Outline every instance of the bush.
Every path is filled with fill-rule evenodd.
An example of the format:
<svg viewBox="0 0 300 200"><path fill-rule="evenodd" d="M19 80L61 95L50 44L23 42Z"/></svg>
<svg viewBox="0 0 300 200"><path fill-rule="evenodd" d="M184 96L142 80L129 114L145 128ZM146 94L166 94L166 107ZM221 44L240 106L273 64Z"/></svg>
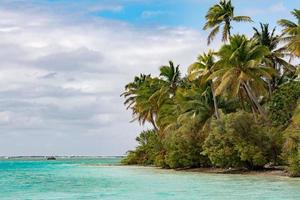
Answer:
<svg viewBox="0 0 300 200"><path fill-rule="evenodd" d="M283 147L283 156L289 166L289 172L291 176L300 176L300 101L298 101L298 106L296 110L292 119L292 122L289 126L285 131L284 133L286 138L285 143Z"/></svg>
<svg viewBox="0 0 300 200"><path fill-rule="evenodd" d="M207 132L204 127L202 122L201 124L198 118L185 117L180 120L177 126L174 127L166 132L166 136L164 139L164 144L166 151L166 155L165 160L167 165L171 168L186 168L205 167L211 165L208 157L202 154L203 149L202 148L204 141L207 136Z"/></svg>
<svg viewBox="0 0 300 200"><path fill-rule="evenodd" d="M271 161L270 157L271 152L273 152L271 143L269 138L273 135L269 132L270 128L265 125L261 120L255 120L252 114L244 112L238 112L225 115L219 120L213 120L212 125L212 130L205 142L203 149L204 149L203 153L209 157L213 165L220 167L246 167L251 169L262 168L267 162ZM276 146L277 149L280 148Z"/></svg>
<svg viewBox="0 0 300 200"><path fill-rule="evenodd" d="M139 164L141 162L140 158L143 157L143 156L136 151L128 151L127 156L121 160L121 163L127 165L132 165Z"/></svg>
<svg viewBox="0 0 300 200"><path fill-rule="evenodd" d="M300 82L298 81L291 81L281 86L280 88L276 90L270 102L269 103L269 116L272 122L275 126L278 126L287 127L289 124L297 104L297 101L300 97Z"/></svg>
<svg viewBox="0 0 300 200"><path fill-rule="evenodd" d="M131 165L135 164L144 165L151 165L155 164L157 160L156 157L160 155L163 149L161 141L156 131L152 130L147 130L149 131L142 131L140 135L135 140L139 143L137 148L133 151L129 151L128 154L122 161L123 164Z"/></svg>
<svg viewBox="0 0 300 200"><path fill-rule="evenodd" d="M212 123L212 130L205 142L203 147L204 151L203 152L205 156L206 154L214 166L221 167L228 167L237 166L241 165L237 150L234 148L234 144L236 143L234 135L230 132L228 132L224 130L225 126L225 121L223 118L222 121L213 120Z"/></svg>
<svg viewBox="0 0 300 200"><path fill-rule="evenodd" d="M166 147L167 151L166 158L166 164L171 168L190 168L201 167L209 165L209 161L207 157L201 154L202 150L202 145L204 141L205 140L201 140L201 132L198 132L194 133L191 131L188 136L183 134L179 131L176 131L166 138Z"/></svg>

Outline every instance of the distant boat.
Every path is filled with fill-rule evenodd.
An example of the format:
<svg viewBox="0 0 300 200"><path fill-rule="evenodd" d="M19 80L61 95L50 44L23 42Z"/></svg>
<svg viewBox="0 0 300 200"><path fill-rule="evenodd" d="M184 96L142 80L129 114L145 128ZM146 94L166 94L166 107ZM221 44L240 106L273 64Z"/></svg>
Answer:
<svg viewBox="0 0 300 200"><path fill-rule="evenodd" d="M49 156L51 157L47 157L47 160L55 160L57 159L53 156Z"/></svg>

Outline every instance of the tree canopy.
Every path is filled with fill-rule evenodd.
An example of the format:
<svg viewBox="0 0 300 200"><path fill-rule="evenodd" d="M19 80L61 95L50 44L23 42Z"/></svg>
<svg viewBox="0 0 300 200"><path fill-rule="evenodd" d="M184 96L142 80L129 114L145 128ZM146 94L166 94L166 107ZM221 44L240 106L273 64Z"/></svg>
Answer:
<svg viewBox="0 0 300 200"><path fill-rule="evenodd" d="M149 123L154 127L150 130L143 131L137 139L139 145L135 150L129 152L123 163L128 164L154 165L169 168L204 167L242 167L250 169L261 169L267 164L274 164L287 165L292 176L300 175L300 136L299 125L300 89L299 64L291 63L291 58L300 57L300 11L296 9L291 12L296 19L296 23L282 18L278 23L282 28L281 33L276 36L275 28L270 29L268 24L261 23L259 28L254 27L252 37L241 34L233 34L231 21L242 22L252 22L251 18L246 16L235 16L234 7L230 0L222 0L207 11L205 29L212 29L207 40L209 44L222 27L222 41L224 42L218 50L211 50L201 53L188 68L187 75L183 77L179 66L170 61L159 68L159 76L141 74L125 86L124 96L125 100L124 104L132 111L133 121L137 120L142 124Z"/></svg>

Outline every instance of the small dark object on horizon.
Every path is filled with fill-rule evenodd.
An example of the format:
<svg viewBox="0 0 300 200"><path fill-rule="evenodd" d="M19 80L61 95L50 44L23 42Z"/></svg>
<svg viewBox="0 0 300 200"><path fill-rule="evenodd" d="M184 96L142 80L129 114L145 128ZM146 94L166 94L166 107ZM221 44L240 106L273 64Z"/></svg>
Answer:
<svg viewBox="0 0 300 200"><path fill-rule="evenodd" d="M49 156L51 157L47 157L47 160L55 160L57 159L53 156Z"/></svg>

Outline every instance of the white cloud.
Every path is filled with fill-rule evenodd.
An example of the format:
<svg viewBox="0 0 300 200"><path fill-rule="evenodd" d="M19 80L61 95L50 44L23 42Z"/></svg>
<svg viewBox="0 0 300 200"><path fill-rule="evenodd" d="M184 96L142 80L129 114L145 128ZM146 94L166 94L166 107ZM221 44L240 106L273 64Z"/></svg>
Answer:
<svg viewBox="0 0 300 200"><path fill-rule="evenodd" d="M271 13L279 13L286 12L288 10L282 2L278 2L274 4L272 4L268 7L263 9L261 8L249 8L242 11L243 14L251 16L260 15L267 15Z"/></svg>
<svg viewBox="0 0 300 200"><path fill-rule="evenodd" d="M206 49L206 42L198 32L185 28L173 28L161 27L145 29L141 29L116 21L109 21L99 18L84 19L79 15L70 16L52 12L46 8L38 9L31 7L27 9L14 9L9 6L2 6L0 10L0 71L0 150L1 154L104 154L122 154L135 145L134 138L140 129L137 124L130 124L130 112L126 112L120 95L125 84L139 73L148 73L157 74L159 66L166 64L168 60L172 59L183 66L182 72L185 73L186 66L194 60L197 54ZM20 140L23 145L16 145ZM44 146L38 145L44 142Z"/></svg>

